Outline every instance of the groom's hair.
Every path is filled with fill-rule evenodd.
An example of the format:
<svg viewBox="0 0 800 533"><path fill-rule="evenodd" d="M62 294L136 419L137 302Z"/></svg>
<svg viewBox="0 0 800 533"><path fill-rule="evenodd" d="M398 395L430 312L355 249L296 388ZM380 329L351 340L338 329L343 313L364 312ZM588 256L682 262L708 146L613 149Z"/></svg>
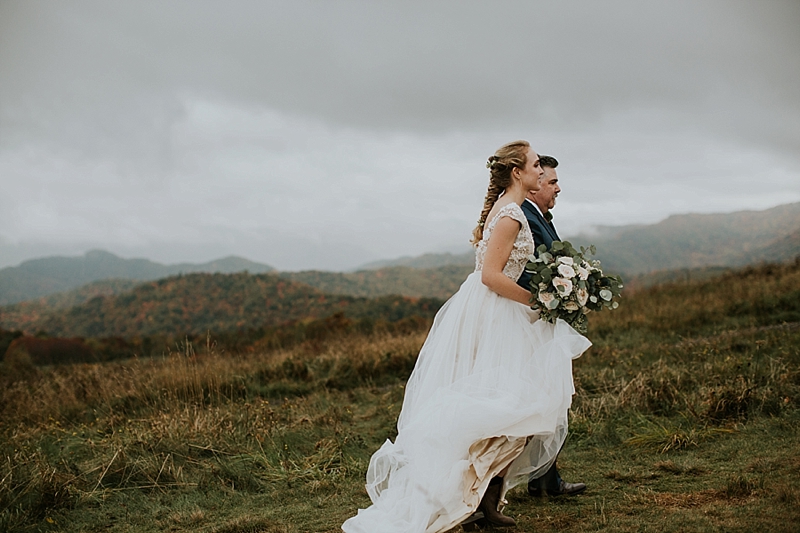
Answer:
<svg viewBox="0 0 800 533"><path fill-rule="evenodd" d="M544 167L551 168L555 169L558 165L558 161L554 157L545 155L539 155L540 166L544 168Z"/></svg>

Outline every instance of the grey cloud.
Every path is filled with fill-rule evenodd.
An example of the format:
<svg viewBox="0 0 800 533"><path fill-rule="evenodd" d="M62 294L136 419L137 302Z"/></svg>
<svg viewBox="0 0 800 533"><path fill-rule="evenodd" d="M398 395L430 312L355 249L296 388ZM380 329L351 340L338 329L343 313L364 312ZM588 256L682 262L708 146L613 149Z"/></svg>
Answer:
<svg viewBox="0 0 800 533"><path fill-rule="evenodd" d="M69 237L75 247L114 244L119 254L154 252L153 258L207 260L224 251L289 268L324 267L354 266L374 258L426 252L466 241L485 190L484 159L500 143L520 136L561 159L565 192L559 204L560 227L572 233L593 224L651 222L675 212L759 208L800 199L800 59L800 3L795 1L547 2L512 1L372 2L287 1L283 2L133 1L129 2L8 0L0 3L0 181L8 194L0 196L1 264ZM295 229L287 222L305 207L316 214ZM760 188L752 183L756 165Z"/></svg>
<svg viewBox="0 0 800 533"><path fill-rule="evenodd" d="M687 2L650 3L618 2L491 2L233 2L224 4L201 2L64 3L47 5L16 2L5 8L3 60L7 77L20 80L4 90L4 100L13 101L35 84L44 96L54 92L82 100L102 117L110 111L102 104L136 113L139 102L132 96L184 91L211 92L217 97L260 103L297 114L324 118L335 123L382 129L452 129L539 123L547 127L597 120L609 112L640 106L693 108L697 125L724 132L737 119L752 127L763 113L772 125L759 127L756 136L775 131L775 138L797 148L800 133L787 126L800 117L800 63L795 52L800 49L800 6L795 2Z"/></svg>

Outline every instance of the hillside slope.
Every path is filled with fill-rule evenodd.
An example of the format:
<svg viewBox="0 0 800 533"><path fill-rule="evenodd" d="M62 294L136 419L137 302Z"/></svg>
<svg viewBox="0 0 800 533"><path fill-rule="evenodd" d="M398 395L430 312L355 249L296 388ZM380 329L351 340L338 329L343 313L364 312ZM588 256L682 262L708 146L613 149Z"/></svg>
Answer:
<svg viewBox="0 0 800 533"><path fill-rule="evenodd" d="M413 297L428 297L446 299L456 292L460 285L474 269L474 257L472 263L465 265L448 265L435 268L419 269L406 266L387 267L375 270L363 270L347 273L316 271L288 272L279 274L282 277L307 284L327 293L369 297L396 294Z"/></svg>
<svg viewBox="0 0 800 533"><path fill-rule="evenodd" d="M43 331L56 336L106 337L110 336L133 337L164 334L169 335L196 334L211 330L216 332L251 329L277 325L293 321L323 318L339 311L352 318L372 317L376 319L395 320L414 315L431 317L441 304L441 300L426 298L418 299L394 296L372 299L326 294L309 286L270 274L196 274L176 276L142 284L123 294L96 297L68 309L54 309L43 313L26 315L21 311L16 314L5 310L0 319L0 327L8 330L19 329L30 332Z"/></svg>
<svg viewBox="0 0 800 533"><path fill-rule="evenodd" d="M800 203L792 203L760 211L743 211L720 214L694 214L674 215L661 222L649 225L599 226L595 235L561 235L576 245L597 244L598 257L609 271L631 275L679 269L710 267L737 267L751 264L779 262L793 259L800 254ZM474 263L474 252L468 251L463 254L433 253L368 263L360 268L373 270L399 266L421 269L454 265L468 266ZM558 224L558 207L554 210L556 226Z"/></svg>
<svg viewBox="0 0 800 533"><path fill-rule="evenodd" d="M609 271L631 275L663 270L717 266L735 267L758 263L788 260L800 255L800 203L779 206L762 211L743 211L734 213L705 215L695 214L671 216L658 224L623 228L606 228L600 235L592 237L580 236L570 239L575 244L596 244L598 251L597 257Z"/></svg>
<svg viewBox="0 0 800 533"><path fill-rule="evenodd" d="M168 530L176 532L339 531L344 520L370 503L363 482L372 455L388 439L395 439L407 381L426 336L424 329L391 333L342 328L326 337L236 352L206 345L162 356L109 363L31 367L12 361L0 362L0 455L0 502L19 502L0 518L5 531L100 531L115 519L123 531ZM800 508L800 263L747 268L706 281L665 285L624 297L618 310L592 314L589 335L594 347L573 363L575 391L570 409L569 434L563 453L566 474L579 478L591 488L577 499L528 498L524 486L509 494L510 507L520 521L516 531L555 533L652 531L663 533L709 531L796 533Z"/></svg>

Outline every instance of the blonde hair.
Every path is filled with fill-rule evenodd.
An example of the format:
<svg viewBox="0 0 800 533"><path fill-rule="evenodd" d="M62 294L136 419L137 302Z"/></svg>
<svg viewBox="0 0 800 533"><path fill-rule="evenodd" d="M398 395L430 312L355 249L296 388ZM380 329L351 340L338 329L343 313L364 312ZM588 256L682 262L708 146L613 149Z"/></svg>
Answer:
<svg viewBox="0 0 800 533"><path fill-rule="evenodd" d="M488 215L500 195L512 182L512 172L513 168L523 169L527 163L527 155L531 145L526 140L518 140L506 144L499 148L493 155L488 158L486 166L490 171L490 177L488 189L483 207L476 227L473 232L472 244L476 245L482 239L484 226Z"/></svg>

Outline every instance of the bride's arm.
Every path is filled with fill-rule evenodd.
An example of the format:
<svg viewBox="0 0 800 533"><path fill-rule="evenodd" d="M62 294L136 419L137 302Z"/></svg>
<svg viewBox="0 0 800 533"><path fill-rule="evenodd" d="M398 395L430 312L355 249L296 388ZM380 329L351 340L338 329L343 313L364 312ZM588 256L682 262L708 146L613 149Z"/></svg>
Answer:
<svg viewBox="0 0 800 533"><path fill-rule="evenodd" d="M509 258L518 233L521 227L519 222L509 217L502 217L496 224L487 243L487 248L482 271L482 283L501 296L505 297L529 306L531 293L518 285L512 280L503 274L503 270Z"/></svg>

